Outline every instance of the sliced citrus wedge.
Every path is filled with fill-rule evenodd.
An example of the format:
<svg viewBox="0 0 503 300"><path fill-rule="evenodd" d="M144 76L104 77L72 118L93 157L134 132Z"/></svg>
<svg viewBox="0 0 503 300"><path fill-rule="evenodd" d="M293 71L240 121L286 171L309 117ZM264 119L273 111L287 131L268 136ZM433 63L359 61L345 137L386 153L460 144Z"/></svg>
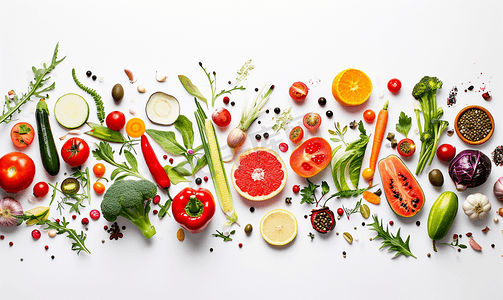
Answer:
<svg viewBox="0 0 503 300"><path fill-rule="evenodd" d="M346 69L338 74L334 79L332 86L332 94L337 101L343 105L348 106L354 106L362 104L367 101L371 94L372 90L372 83L369 77L362 71L355 69Z"/></svg>
<svg viewBox="0 0 503 300"><path fill-rule="evenodd" d="M265 214L261 221L260 226L260 230L261 234L265 241L272 245L285 245L289 243L296 237L298 229L297 221L294 215L290 212L286 210L282 209L275 209Z"/></svg>

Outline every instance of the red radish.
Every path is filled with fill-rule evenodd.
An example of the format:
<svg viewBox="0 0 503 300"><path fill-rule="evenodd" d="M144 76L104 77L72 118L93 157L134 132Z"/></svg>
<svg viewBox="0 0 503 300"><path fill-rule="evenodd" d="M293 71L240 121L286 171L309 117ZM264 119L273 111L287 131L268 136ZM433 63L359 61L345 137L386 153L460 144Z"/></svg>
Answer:
<svg viewBox="0 0 503 300"><path fill-rule="evenodd" d="M90 215L91 219L96 220L100 218L100 212L96 209L92 209L94 210L90 211Z"/></svg>

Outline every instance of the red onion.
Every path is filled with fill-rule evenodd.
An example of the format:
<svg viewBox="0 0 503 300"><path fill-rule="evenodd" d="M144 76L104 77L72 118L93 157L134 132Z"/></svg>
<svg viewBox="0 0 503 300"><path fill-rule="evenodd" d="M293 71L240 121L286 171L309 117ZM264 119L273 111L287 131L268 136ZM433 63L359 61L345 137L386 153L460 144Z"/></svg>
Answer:
<svg viewBox="0 0 503 300"><path fill-rule="evenodd" d="M14 216L19 216L23 214L23 209L20 203L16 200L12 198L7 197L0 199L0 226L9 227L15 227L18 223L18 219Z"/></svg>

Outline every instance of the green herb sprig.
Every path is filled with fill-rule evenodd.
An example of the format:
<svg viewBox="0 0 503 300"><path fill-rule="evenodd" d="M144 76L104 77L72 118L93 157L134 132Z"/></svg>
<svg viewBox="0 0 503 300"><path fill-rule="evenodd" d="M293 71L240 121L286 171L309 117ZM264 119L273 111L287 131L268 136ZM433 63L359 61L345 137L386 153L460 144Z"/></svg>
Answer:
<svg viewBox="0 0 503 300"><path fill-rule="evenodd" d="M64 205L70 206L70 213L73 212L80 214L80 208L86 206L82 203L89 197L84 192L75 194L66 194L61 190L57 186L57 182L55 185L48 183L53 189L53 193L49 206L53 203L58 192L63 195L58 203L57 209L61 215L65 207Z"/></svg>
<svg viewBox="0 0 503 300"><path fill-rule="evenodd" d="M78 87L93 97L97 110L97 116L101 125L105 124L104 123L105 117L105 111L103 101L101 100L101 96L93 89L85 86L77 79L75 69L72 69L72 76L74 80Z"/></svg>
<svg viewBox="0 0 503 300"><path fill-rule="evenodd" d="M2 114L0 117L0 124L5 122L6 123L12 121L12 117L15 112L21 112L20 107L26 103L33 96L40 98L49 98L49 94L43 95L41 94L52 90L56 87L54 82L49 86L43 88L45 83L52 77L46 77L54 68L66 58L66 56L59 60L57 58L59 43L55 47L51 63L48 67L45 62L42 68L38 69L32 66L32 70L34 74L34 79L29 84L28 92L22 95L20 100L14 91L9 91L8 95L6 95Z"/></svg>
<svg viewBox="0 0 503 300"><path fill-rule="evenodd" d="M453 240L451 243L441 243L441 244L450 246L454 248L458 247L458 248L462 249L466 249L467 247L466 245L462 244L459 243L458 235L454 233Z"/></svg>
<svg viewBox="0 0 503 300"><path fill-rule="evenodd" d="M395 127L396 131L402 133L407 139L407 137L412 125L412 118L408 116L402 111L399 116L399 118L398 122Z"/></svg>
<svg viewBox="0 0 503 300"><path fill-rule="evenodd" d="M405 243L400 236L400 227L398 230L396 236L390 233L387 226L385 231L383 227L382 220L381 220L380 224L377 215L372 215L374 223L366 225L373 227L369 230L375 230L378 235L372 239L383 239L380 249L385 247L389 247L388 251L397 251L394 257L396 257L400 254L407 256L411 256L417 259L417 257L413 255L411 251L409 246L410 236L408 236Z"/></svg>
<svg viewBox="0 0 503 300"><path fill-rule="evenodd" d="M273 117L273 119L275 122L275 123L272 128L275 132L277 132L282 129L286 130L287 128L287 126L286 125L290 123L293 119L291 112L292 108L290 108L288 109L283 111L280 116L276 117Z"/></svg>
<svg viewBox="0 0 503 300"><path fill-rule="evenodd" d="M72 245L72 250L77 251L77 254L80 254L81 251L91 254L90 250L85 246L85 241L87 236L82 230L79 235L76 230L67 227L68 223L64 217L59 223L55 221L47 220L42 220L38 218L34 215L29 215L23 214L22 216L15 216L23 221L37 220L36 225L47 225L46 230L53 229L57 230L57 234L67 234L67 237L73 240Z"/></svg>
<svg viewBox="0 0 503 300"><path fill-rule="evenodd" d="M111 147L109 143L105 142L100 142L99 144L95 144L97 148L92 151L94 157L98 160L103 160L117 168L111 172L111 180L121 180L129 176L131 176L146 180L146 178L139 173L138 168L138 164L136 159L134 155L128 150L124 150L124 155L127 161L128 162L118 163L114 160L114 152Z"/></svg>
<svg viewBox="0 0 503 300"><path fill-rule="evenodd" d="M213 236L222 238L224 242L227 241L232 241L232 238L229 236L235 234L235 230L230 231L228 235L225 235L224 233L217 230L216 229L217 234L212 234Z"/></svg>
<svg viewBox="0 0 503 300"><path fill-rule="evenodd" d="M361 200L362 202L361 198L358 202L357 200L355 207L353 209L349 209L342 205L342 207L349 221L350 214L351 215L355 213L359 213L360 212Z"/></svg>
<svg viewBox="0 0 503 300"><path fill-rule="evenodd" d="M305 187L300 190L302 198L301 200L301 204L305 203L318 205L325 195L329 193L330 189L329 185L326 181L322 181L321 188L322 186L322 195L319 200L318 198L317 200L315 193L316 189L321 186L313 183L307 178L306 179L309 185Z"/></svg>

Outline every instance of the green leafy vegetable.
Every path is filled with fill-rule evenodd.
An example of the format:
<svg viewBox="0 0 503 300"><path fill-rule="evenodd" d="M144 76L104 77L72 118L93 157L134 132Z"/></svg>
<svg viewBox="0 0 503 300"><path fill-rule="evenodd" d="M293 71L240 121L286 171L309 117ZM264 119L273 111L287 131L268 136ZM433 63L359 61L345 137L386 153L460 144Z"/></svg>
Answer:
<svg viewBox="0 0 503 300"><path fill-rule="evenodd" d="M23 134L27 134L31 132L31 128L29 126L22 124L19 127L19 131L17 132L21 135Z"/></svg>
<svg viewBox="0 0 503 300"><path fill-rule="evenodd" d="M386 247L390 247L387 251L397 251L394 257L396 257L400 254L407 256L411 256L415 258L418 257L414 256L410 250L409 245L410 236L408 236L405 243L400 236L400 227L398 230L396 236L390 233L389 234L388 225L385 231L383 227L382 223L382 219L380 223L379 222L377 215L373 215L374 223L366 225L373 227L369 230L372 230L376 231L377 235L373 240L378 239L383 239L380 249Z"/></svg>
<svg viewBox="0 0 503 300"><path fill-rule="evenodd" d="M319 198L321 199L317 199L315 193L316 189L321 186L313 183L307 178L306 179L309 185L305 187L300 190L302 198L301 200L301 204L305 203L318 205L325 195L329 193L330 189L329 185L326 181L322 181L321 188L322 186L322 197Z"/></svg>
<svg viewBox="0 0 503 300"><path fill-rule="evenodd" d="M183 141L183 146L177 142L175 133L170 131L163 131L151 129L147 129L146 133L154 139L164 150L172 155L180 155L187 159L174 167L167 165L164 168L174 185L180 182L184 182L189 181L184 177L189 176L193 176L197 171L206 166L207 162L205 155L197 157L199 151L203 149L201 145L193 149L194 135L192 122L187 117L180 115L174 124L175 128L181 133ZM183 165L190 164L190 166L192 171L187 170ZM191 148L193 153L188 153Z"/></svg>
<svg viewBox="0 0 503 300"><path fill-rule="evenodd" d="M206 103L208 109L208 103L207 99L203 96L198 88L194 85L193 84L189 78L183 75L178 75L178 77L180 81L186 90L189 94Z"/></svg>
<svg viewBox="0 0 503 300"><path fill-rule="evenodd" d="M235 234L235 230L230 231L228 235L225 235L224 233L217 230L216 229L217 234L212 234L213 236L222 238L224 242L227 241L232 241L232 238L230 238L230 234L231 235Z"/></svg>
<svg viewBox="0 0 503 300"><path fill-rule="evenodd" d="M64 204L70 206L70 213L74 211L80 215L80 207L85 207L82 203L87 199L90 205L91 201L91 190L90 175L89 168L86 168L84 172L81 171L80 167L74 169L75 171L71 176L78 180L83 188L85 188L82 193L72 194L67 194L65 193L57 187L57 182L55 185L49 184L53 189L52 197L49 205L51 205L55 199L57 192L63 194L60 201L58 201L58 205L57 209L61 215L64 208Z"/></svg>
<svg viewBox="0 0 503 300"><path fill-rule="evenodd" d="M287 129L286 125L290 123L293 119L291 112L292 108L290 108L288 109L283 111L279 117L273 117L273 120L275 120L275 125L273 125L272 129L276 132L277 132L282 129L285 130Z"/></svg>
<svg viewBox="0 0 503 300"><path fill-rule="evenodd" d="M77 251L77 254L80 254L81 251L87 252L89 255L91 252L85 245L86 234L82 230L79 235L75 230L67 227L68 223L64 217L59 223L55 221L45 220L41 219L35 215L31 214L27 215L28 214L24 214L16 217L24 221L30 221L32 220L37 221L36 225L48 225L44 230L55 229L58 234L62 234L66 233L68 238L72 239L73 241L71 250Z"/></svg>
<svg viewBox="0 0 503 300"><path fill-rule="evenodd" d="M114 152L111 147L109 143L105 142L100 142L99 145L95 144L97 148L92 151L94 157L98 160L103 160L118 168L112 171L111 176L111 180L121 180L127 177L127 176L131 176L146 180L148 180L140 174L138 170L138 165L137 161L135 157L132 153L127 150L124 150L124 155L127 161L123 163L117 163L114 159Z"/></svg>
<svg viewBox="0 0 503 300"><path fill-rule="evenodd" d="M66 58L66 56L59 60L57 58L59 43L55 47L51 63L48 67L46 63L43 64L43 68L39 69L32 67L32 70L34 74L34 80L29 83L28 93L22 95L20 100L14 91L9 91L5 98L2 115L0 117L0 123L7 123L12 121L12 117L15 112L19 112L21 111L20 107L26 103L33 96L40 98L49 98L49 94L43 95L41 94L52 90L56 87L54 82L49 86L43 88L45 83L52 77L46 77L56 66Z"/></svg>
<svg viewBox="0 0 503 300"><path fill-rule="evenodd" d="M396 125L396 130L401 133L407 138L409 132L411 128L412 122L412 118L407 116L403 111L400 114L398 123Z"/></svg>
<svg viewBox="0 0 503 300"><path fill-rule="evenodd" d="M335 186L338 191L341 192L338 197L345 197L345 195L354 195L354 193L342 193L342 192L358 190L358 185L360 176L360 172L366 148L370 138L367 134L362 121L360 121L358 127L360 134L359 139L349 144L346 143L344 139L344 135L347 131L347 125L341 130L339 123L335 123L335 131L329 130L329 134L338 136L338 138L331 138L332 141L339 142L344 143L334 148L332 152L331 166L332 174Z"/></svg>
<svg viewBox="0 0 503 300"><path fill-rule="evenodd" d="M96 106L97 112L97 116L101 125L103 125L105 118L105 111L103 101L102 102L101 97L95 90L85 86L79 82L78 78L77 80L75 69L72 69L72 76L74 80L78 87L93 97Z"/></svg>

